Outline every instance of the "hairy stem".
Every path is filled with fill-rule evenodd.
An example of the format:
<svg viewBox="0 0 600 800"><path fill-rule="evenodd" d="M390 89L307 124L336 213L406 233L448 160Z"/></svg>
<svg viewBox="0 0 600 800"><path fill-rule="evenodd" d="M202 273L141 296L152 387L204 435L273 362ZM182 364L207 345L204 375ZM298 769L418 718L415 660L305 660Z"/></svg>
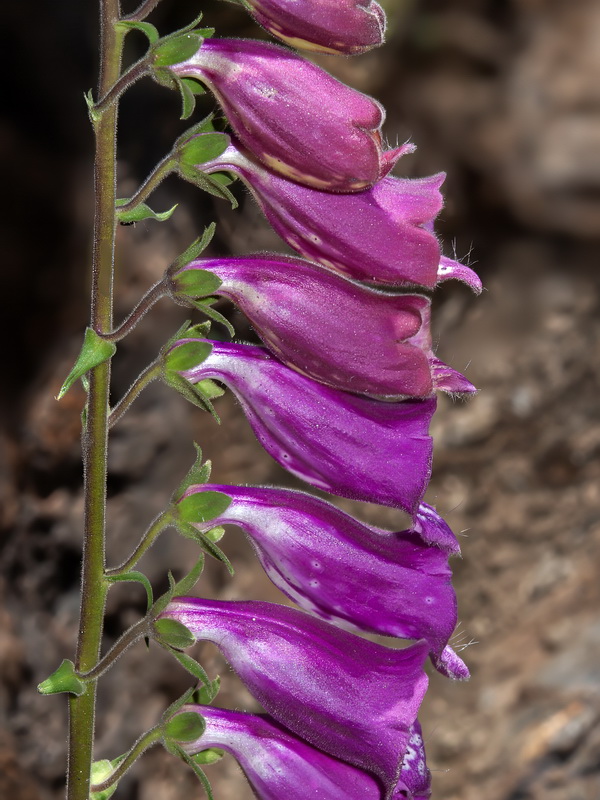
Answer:
<svg viewBox="0 0 600 800"><path fill-rule="evenodd" d="M159 4L160 0L145 0L134 12L124 17L124 20L129 21L134 21L139 22L144 20L153 10Z"/></svg>
<svg viewBox="0 0 600 800"><path fill-rule="evenodd" d="M84 469L84 536L82 570L82 591L79 631L75 666L83 674L96 664L100 651L107 586L104 576L105 547L107 424L110 376L110 362L105 362L91 370L86 425L82 438ZM116 154L117 107L113 104L102 111L95 121L96 151L94 169L95 203L92 273L91 325L99 334L112 330L114 244L115 240ZM96 680L89 682L83 695L69 697L69 753L67 777L67 800L87 800L89 795L90 773L93 754ZM101 50L99 96L105 96L120 74L123 37L114 27L120 16L119 0L101 0L100 8L101 28Z"/></svg>
<svg viewBox="0 0 600 800"><path fill-rule="evenodd" d="M108 341L117 342L122 340L138 323L152 307L157 301L167 294L167 290L164 278L154 285L141 299L125 320L120 324L118 328L111 332L106 334L101 334L102 338Z"/></svg>
<svg viewBox="0 0 600 800"><path fill-rule="evenodd" d="M177 162L171 153L160 161L134 195L125 204L118 206L118 212L124 212L131 211L150 196L150 195L168 175L176 169Z"/></svg>
<svg viewBox="0 0 600 800"><path fill-rule="evenodd" d="M115 406L111 411L108 420L109 429L122 417L145 387L160 376L162 368L162 363L158 360L151 363L138 377L127 392Z"/></svg>
<svg viewBox="0 0 600 800"><path fill-rule="evenodd" d="M118 567L106 570L106 577L112 577L124 574L131 571L133 568L162 532L173 523L173 514L171 509L169 508L158 516L149 527L131 556L124 563Z"/></svg>
<svg viewBox="0 0 600 800"><path fill-rule="evenodd" d="M147 749L160 741L162 734L160 727L155 727L140 737L111 775L104 781L93 786L92 791L97 792L106 791L117 783L134 763Z"/></svg>
<svg viewBox="0 0 600 800"><path fill-rule="evenodd" d="M124 91L134 84L135 82L148 73L149 69L146 59L144 58L134 64L119 78L115 82L94 106L94 112L102 114L108 107L115 104Z"/></svg>
<svg viewBox="0 0 600 800"><path fill-rule="evenodd" d="M150 635L151 631L151 622L146 618L144 618L126 630L105 655L99 660L97 664L85 673L78 673L78 677L86 681L94 681L104 673L130 646L143 637Z"/></svg>

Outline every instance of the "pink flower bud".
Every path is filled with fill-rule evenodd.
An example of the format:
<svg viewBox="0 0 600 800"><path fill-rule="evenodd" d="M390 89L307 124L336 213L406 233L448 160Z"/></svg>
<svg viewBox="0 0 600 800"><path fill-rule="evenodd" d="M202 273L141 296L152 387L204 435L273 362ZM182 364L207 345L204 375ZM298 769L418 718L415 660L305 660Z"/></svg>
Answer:
<svg viewBox="0 0 600 800"><path fill-rule="evenodd" d="M385 14L380 5L372 0L294 0L242 0L257 22L276 37L297 48L334 54L339 53L350 55L362 53L383 43L386 24Z"/></svg>

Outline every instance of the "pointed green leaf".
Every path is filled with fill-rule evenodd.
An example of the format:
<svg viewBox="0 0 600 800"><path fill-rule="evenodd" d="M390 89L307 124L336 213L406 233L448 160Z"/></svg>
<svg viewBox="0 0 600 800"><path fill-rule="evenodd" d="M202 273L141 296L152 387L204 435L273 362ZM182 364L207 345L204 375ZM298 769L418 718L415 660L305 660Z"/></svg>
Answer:
<svg viewBox="0 0 600 800"><path fill-rule="evenodd" d="M164 736L170 739L181 742L191 742L197 740L204 732L206 728L206 724L199 712L187 711L178 714L170 719L164 727Z"/></svg>
<svg viewBox="0 0 600 800"><path fill-rule="evenodd" d="M205 118L188 129L176 139L173 149L173 152L177 151L189 141L193 137L202 133L210 133L215 132L213 121L215 117L215 113L211 113ZM181 79L184 80L192 80L190 79Z"/></svg>
<svg viewBox="0 0 600 800"><path fill-rule="evenodd" d="M197 661L187 654L173 649L169 649L170 654L195 678L205 684L210 682L207 674L200 664Z"/></svg>
<svg viewBox="0 0 600 800"><path fill-rule="evenodd" d="M220 541L223 537L225 533L225 528L221 526L215 526L209 530L204 532L204 534L211 542L215 543Z"/></svg>
<svg viewBox="0 0 600 800"><path fill-rule="evenodd" d="M46 679L39 684L37 688L40 693L46 695L61 693L68 693L80 696L86 689L86 684L80 680L75 671L73 662L65 659L57 669Z"/></svg>
<svg viewBox="0 0 600 800"><path fill-rule="evenodd" d="M229 560L225 554L204 532L200 531L192 524L181 521L176 525L178 530L184 537L195 541L208 554L225 565L231 575L234 575L234 570Z"/></svg>
<svg viewBox="0 0 600 800"><path fill-rule="evenodd" d="M195 643L196 638L187 627L180 622L176 620L164 617L159 619L154 622L154 630L158 641L178 650L182 650L190 646Z"/></svg>
<svg viewBox="0 0 600 800"><path fill-rule="evenodd" d="M149 580L143 573L136 571L133 571L125 573L119 575L107 576L107 580L112 583L117 582L137 582L143 585L146 591L147 597L147 610L149 611L153 604L153 591Z"/></svg>
<svg viewBox="0 0 600 800"><path fill-rule="evenodd" d="M198 80L189 77L181 78L182 83L189 89L192 94L199 96L206 94L206 90L202 84Z"/></svg>
<svg viewBox="0 0 600 800"><path fill-rule="evenodd" d="M194 298L202 298L207 297L215 293L218 288L222 285L222 280L216 275L207 270L199 269L183 269L173 277L173 283L174 293L185 297Z"/></svg>
<svg viewBox="0 0 600 800"><path fill-rule="evenodd" d="M207 777L199 765L177 744L173 744L172 747L168 747L169 751L176 755L191 767L195 774L202 784L207 796L208 800L214 800L212 789Z"/></svg>
<svg viewBox="0 0 600 800"><path fill-rule="evenodd" d="M213 303L217 302L219 298L213 297L208 297L193 301L193 306L214 321L223 325L227 330L231 337L235 336L235 329L229 320L222 314L212 307Z"/></svg>
<svg viewBox="0 0 600 800"><path fill-rule="evenodd" d="M77 380L85 375L89 371L99 365L109 360L116 352L116 345L112 342L107 341L99 336L93 329L87 328L85 332L83 345L75 364L62 386L56 399L60 400Z"/></svg>
<svg viewBox="0 0 600 800"><path fill-rule="evenodd" d="M217 225L213 222L205 228L201 237L195 239L189 247L173 261L172 265L169 267L168 274L171 275L186 266L198 257L209 245L214 235Z"/></svg>
<svg viewBox="0 0 600 800"><path fill-rule="evenodd" d="M114 27L118 31L128 32L130 30L137 30L143 33L152 45L159 41L160 36L158 31L155 26L150 23L146 22L131 21L123 20L124 21L117 22Z"/></svg>
<svg viewBox="0 0 600 800"><path fill-rule="evenodd" d="M185 522L193 524L202 523L215 518L224 513L231 503L231 498L227 495L221 492L215 491L203 491L194 493L188 495L179 501L177 508L180 519Z"/></svg>
<svg viewBox="0 0 600 800"><path fill-rule="evenodd" d="M213 680L193 690L190 702L203 705L208 705L212 703L216 697L220 689L220 677L218 676Z"/></svg>
<svg viewBox="0 0 600 800"><path fill-rule="evenodd" d="M194 687L192 687L176 700L166 709L161 718L163 724L167 723L170 718L184 705L189 702L193 702L193 698L198 690Z"/></svg>
<svg viewBox="0 0 600 800"><path fill-rule="evenodd" d="M162 222L168 220L172 215L177 207L177 203L170 209L164 212L155 212L146 203L140 203L132 209L128 211L116 211L116 216L119 222L123 224L127 224L133 222L138 222L150 219ZM117 200L117 207L128 202L128 199Z"/></svg>
<svg viewBox="0 0 600 800"><path fill-rule="evenodd" d="M204 557L202 554L197 562L187 575L178 582L173 585L173 596L186 595L195 586L201 575L204 565Z"/></svg>
<svg viewBox="0 0 600 800"><path fill-rule="evenodd" d="M215 196L229 201L233 209L237 208L238 203L235 197L228 188L220 183L214 176L203 173L196 167L184 164L179 164L178 171L181 177L197 186L199 188Z"/></svg>

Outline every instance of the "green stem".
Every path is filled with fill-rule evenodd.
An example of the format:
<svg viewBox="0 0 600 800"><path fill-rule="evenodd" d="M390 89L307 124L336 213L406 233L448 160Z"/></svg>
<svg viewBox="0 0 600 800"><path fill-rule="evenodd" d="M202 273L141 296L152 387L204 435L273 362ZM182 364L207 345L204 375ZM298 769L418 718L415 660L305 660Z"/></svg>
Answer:
<svg viewBox="0 0 600 800"><path fill-rule="evenodd" d="M117 421L122 417L145 387L154 380L160 377L162 369L162 360L156 360L149 365L138 377L127 392L116 405L112 409L108 418L108 425L111 429Z"/></svg>
<svg viewBox="0 0 600 800"><path fill-rule="evenodd" d="M110 649L98 662L93 668L84 673L77 673L77 677L85 681L94 681L104 673L125 651L130 646L140 639L151 634L151 621L144 617L143 619L136 623L126 630Z"/></svg>
<svg viewBox="0 0 600 800"><path fill-rule="evenodd" d="M75 664L77 671L84 673L96 664L100 651L107 586L104 576L105 548L107 426L110 376L110 362L106 362L91 370L86 425L82 440L84 467L84 537L82 567L82 592L79 631ZM96 151L94 169L95 205L92 275L91 325L99 334L112 329L112 311L116 186L116 146L117 106L111 104L95 120ZM90 773L93 754L96 680L90 681L83 695L69 697L69 753L67 777L67 800L87 800L89 795ZM105 96L120 74L123 37L114 27L120 16L119 0L101 0L101 50L99 96Z"/></svg>
<svg viewBox="0 0 600 800"><path fill-rule="evenodd" d="M102 334L102 338L108 341L115 342L121 341L138 323L159 299L165 296L168 292L166 285L166 278L164 278L155 284L141 299L129 315L119 326L116 330L106 334Z"/></svg>
<svg viewBox="0 0 600 800"><path fill-rule="evenodd" d="M159 4L160 0L146 0L133 12L122 19L128 21L143 21L153 10Z"/></svg>
<svg viewBox="0 0 600 800"><path fill-rule="evenodd" d="M162 532L164 530L173 524L173 512L170 507L155 519L146 532L130 557L123 564L118 567L106 570L106 577L113 577L130 572L133 568Z"/></svg>
<svg viewBox="0 0 600 800"><path fill-rule="evenodd" d="M149 72L149 66L145 57L132 65L123 75L122 74L94 106L94 114L101 114L108 108L116 103L119 98L124 92L141 78Z"/></svg>
<svg viewBox="0 0 600 800"><path fill-rule="evenodd" d="M150 747L159 742L162 736L162 732L161 728L157 726L141 736L133 746L111 775L107 779L100 783L93 786L91 791L99 792L108 790L118 782L140 756Z"/></svg>
<svg viewBox="0 0 600 800"><path fill-rule="evenodd" d="M161 160L137 191L125 204L118 206L117 211L121 213L130 211L134 209L141 203L148 198L151 193L157 188L164 179L176 169L177 161L170 152L166 157Z"/></svg>

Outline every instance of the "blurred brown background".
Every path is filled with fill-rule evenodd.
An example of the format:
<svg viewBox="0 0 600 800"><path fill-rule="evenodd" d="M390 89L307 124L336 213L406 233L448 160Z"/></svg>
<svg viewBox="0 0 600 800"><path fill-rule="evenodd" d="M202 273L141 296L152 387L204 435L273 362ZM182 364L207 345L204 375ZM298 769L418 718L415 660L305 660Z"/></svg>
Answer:
<svg viewBox="0 0 600 800"><path fill-rule="evenodd" d="M600 180L600 4L594 0L389 0L390 27L387 47L359 58L320 60L334 74L381 99L389 111L385 131L391 143L411 137L420 150L400 163L398 172L418 176L446 169L446 206L438 225L449 252L471 257L487 288L479 300L458 284L438 291L435 333L439 354L481 387L480 395L464 406L442 399L435 419L436 457L429 498L463 537L463 559L454 562L461 620L457 642L478 642L463 653L474 674L469 685L452 684L434 674L422 715L437 799L452 800L596 800L600 797L600 422L598 411ZM37 696L34 686L72 652L77 622L81 510L79 426L82 393L75 389L58 405L53 398L76 353L86 320L91 202L91 138L82 93L95 84L96 8L92 1L5 3L2 14L5 92L0 124L5 209L1 219L4 260L1 276L3 347L0 437L0 796L17 800L51 800L62 796L65 753L65 701ZM201 443L219 481L294 484L261 450L231 396L218 400L222 428L164 388L152 386L115 430L110 458L110 561L126 555L192 462L192 438ZM242 189L242 211L235 214L173 178L152 198L158 211L181 203L170 224L144 223L119 230L117 316L121 317L172 259L214 218L220 223L214 253L283 249ZM189 684L187 676L154 649L150 659L139 645L101 683L97 757L121 754ZM177 97L147 81L128 94L121 115L121 197L130 193L182 130ZM283 600L260 571L240 532L232 528L223 543L236 568L235 580L211 563L197 590L213 597ZM132 800L166 800L203 795L184 767L157 749L123 783L120 796ZM121 347L115 364L114 397L118 397L184 317L164 300ZM164 0L151 19L165 32L189 21L201 9L223 35L261 35L242 10L225 3ZM190 568L196 548L169 531L142 564L158 589L164 588L166 571ZM144 610L141 590L119 585L109 595L106 646ZM253 709L253 703L212 648L200 651L210 674L223 674L222 704ZM210 768L218 800L247 800L251 797L232 758ZM405 522L394 511L342 504L372 522L399 528ZM253 336L238 313L226 309L243 338ZM132 36L130 58L143 45Z"/></svg>

